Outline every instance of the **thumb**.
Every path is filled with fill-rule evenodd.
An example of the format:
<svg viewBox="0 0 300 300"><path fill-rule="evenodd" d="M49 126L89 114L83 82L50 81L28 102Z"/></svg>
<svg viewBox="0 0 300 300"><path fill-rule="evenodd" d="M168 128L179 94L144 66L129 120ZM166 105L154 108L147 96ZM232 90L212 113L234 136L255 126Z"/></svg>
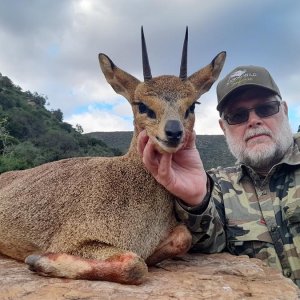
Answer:
<svg viewBox="0 0 300 300"><path fill-rule="evenodd" d="M190 134L189 132L186 140L185 147L183 148L188 149L195 149L196 147L196 132L193 130Z"/></svg>

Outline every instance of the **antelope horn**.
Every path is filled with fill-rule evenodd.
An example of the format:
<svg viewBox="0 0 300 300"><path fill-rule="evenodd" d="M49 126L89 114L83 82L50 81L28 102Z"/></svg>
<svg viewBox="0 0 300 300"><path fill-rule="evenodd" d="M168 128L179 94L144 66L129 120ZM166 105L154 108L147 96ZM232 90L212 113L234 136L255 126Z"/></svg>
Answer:
<svg viewBox="0 0 300 300"><path fill-rule="evenodd" d="M141 27L141 31L142 49L142 57L143 67L144 81L146 81L152 79L151 70L149 63L147 51L144 34L143 29L143 27Z"/></svg>
<svg viewBox="0 0 300 300"><path fill-rule="evenodd" d="M180 70L180 76L179 74L180 79L185 80L187 79L187 55L188 37L188 27L186 27L186 30L184 42L182 52L182 56Z"/></svg>

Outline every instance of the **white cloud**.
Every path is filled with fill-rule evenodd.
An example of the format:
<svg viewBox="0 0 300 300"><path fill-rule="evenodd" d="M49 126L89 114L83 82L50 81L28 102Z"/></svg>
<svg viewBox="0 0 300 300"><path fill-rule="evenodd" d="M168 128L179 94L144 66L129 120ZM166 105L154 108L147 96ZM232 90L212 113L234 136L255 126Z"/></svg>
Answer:
<svg viewBox="0 0 300 300"><path fill-rule="evenodd" d="M129 131L133 130L132 120L126 120L120 116L116 114L110 112L104 111L97 109L90 109L89 111L81 114L75 114L65 120L66 122L71 124L75 127L77 123L81 125L85 133L93 132L98 131Z"/></svg>
<svg viewBox="0 0 300 300"><path fill-rule="evenodd" d="M300 2L294 1L292 6L279 1L265 0L254 0L248 3L237 0L218 0L207 2L192 0L144 0L111 1L97 0L44 1L30 0L30 6L21 1L1 0L0 5L0 41L1 47L0 72L10 78L25 90L31 90L47 96L52 109L61 108L66 120L74 120L80 117L78 113L82 107L97 103L113 104L112 113L106 111L84 112L77 123L87 128L97 124L97 120L106 118L106 124L110 124L109 118L118 126L114 127L99 123L100 128L119 128L124 125L123 130L127 130L131 113L129 104L113 91L106 81L100 69L97 56L99 52L106 53L119 67L140 79L142 75L140 36L140 25L144 26L153 77L164 74L178 74L185 26L189 26L189 46L188 69L189 74L209 63L218 52L226 50L228 55L221 77L238 65L252 64L266 66L274 76L285 99L292 104L293 109L299 109L300 43L297 29L300 25L300 20L297 13L300 8ZM196 130L203 134L221 133L218 127L218 115L215 109L215 85L210 92L211 100L206 100L197 110Z"/></svg>
<svg viewBox="0 0 300 300"><path fill-rule="evenodd" d="M114 110L112 111L118 115L126 118L131 117L132 117L133 114L131 106L126 100L125 98L124 101L125 102L121 102L114 106Z"/></svg>
<svg viewBox="0 0 300 300"><path fill-rule="evenodd" d="M206 94L202 95L199 101L201 104L196 106L195 114L196 120L195 125L195 129L196 133L201 135L206 134L210 135L217 134L223 134L221 129L220 129L218 121L219 119L219 115L216 109L217 102L213 89Z"/></svg>

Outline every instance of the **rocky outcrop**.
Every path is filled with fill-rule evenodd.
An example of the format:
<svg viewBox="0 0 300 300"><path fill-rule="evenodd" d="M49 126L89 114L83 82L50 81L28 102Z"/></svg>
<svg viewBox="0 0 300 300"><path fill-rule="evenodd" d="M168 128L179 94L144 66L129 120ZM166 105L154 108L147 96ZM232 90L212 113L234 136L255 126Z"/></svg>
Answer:
<svg viewBox="0 0 300 300"><path fill-rule="evenodd" d="M140 300L145 299L150 300L163 299L211 299L215 300L238 299L288 300L299 299L299 290L290 279L285 278L277 271L268 267L258 259L250 259L245 256L236 257L226 253L209 255L200 254L194 255L187 255L179 259L165 261L158 266L151 268L146 282L138 286L130 286L107 282L62 279L42 277L31 272L27 269L26 265L0 255L0 300L15 300L20 299L33 300L54 300L59 299L78 300L119 299L123 300L136 299Z"/></svg>

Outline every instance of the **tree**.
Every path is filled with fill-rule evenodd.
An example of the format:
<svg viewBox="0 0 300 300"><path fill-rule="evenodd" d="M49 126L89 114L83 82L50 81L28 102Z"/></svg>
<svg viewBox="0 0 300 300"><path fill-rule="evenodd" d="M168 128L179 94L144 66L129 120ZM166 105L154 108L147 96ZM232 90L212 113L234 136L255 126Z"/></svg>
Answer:
<svg viewBox="0 0 300 300"><path fill-rule="evenodd" d="M1 72L0 75L0 86L2 87L9 88L14 87L14 85L12 81L7 77L6 76L2 76Z"/></svg>
<svg viewBox="0 0 300 300"><path fill-rule="evenodd" d="M10 135L6 127L7 123L7 118L3 117L4 118L0 118L0 154L1 152L3 156L6 153L8 145L9 145L11 140L13 139Z"/></svg>
<svg viewBox="0 0 300 300"><path fill-rule="evenodd" d="M61 110L59 109L55 110L52 110L51 112L56 119L60 122L64 121L63 120L63 114Z"/></svg>
<svg viewBox="0 0 300 300"><path fill-rule="evenodd" d="M75 129L78 133L82 134L84 131L81 125L80 124L76 124Z"/></svg>
<svg viewBox="0 0 300 300"><path fill-rule="evenodd" d="M36 92L32 94L32 98L31 101L33 101L37 106L44 107L46 103L46 99L47 101L46 97L44 97L40 95Z"/></svg>

